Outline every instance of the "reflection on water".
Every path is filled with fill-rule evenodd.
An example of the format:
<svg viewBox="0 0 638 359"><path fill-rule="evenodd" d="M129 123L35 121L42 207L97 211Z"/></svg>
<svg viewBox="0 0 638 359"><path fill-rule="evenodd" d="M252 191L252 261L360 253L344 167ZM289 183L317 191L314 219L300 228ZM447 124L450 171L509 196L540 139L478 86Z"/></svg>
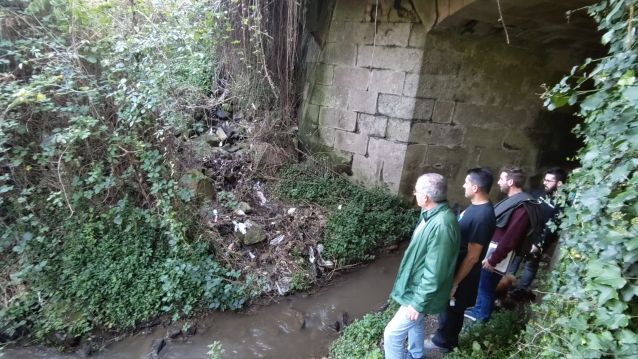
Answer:
<svg viewBox="0 0 638 359"><path fill-rule="evenodd" d="M169 341L160 354L160 358L172 359L197 358L208 359L208 345L214 341L220 341L225 351L224 358L319 358L327 355L329 345L338 335L335 329L335 322L341 320L345 311L353 320L383 305L387 299L403 252L403 248L394 253L383 256L368 266L343 275L311 296L303 295L296 295L280 298L278 302L267 306L252 309L247 313L213 313L207 318L199 322L196 336ZM166 328L157 327L147 334L138 334L114 344L92 357L100 359L116 359L145 358L154 339L166 336ZM5 349L4 359L23 359L30 358L63 359L80 358L71 354L64 355L36 348Z"/></svg>

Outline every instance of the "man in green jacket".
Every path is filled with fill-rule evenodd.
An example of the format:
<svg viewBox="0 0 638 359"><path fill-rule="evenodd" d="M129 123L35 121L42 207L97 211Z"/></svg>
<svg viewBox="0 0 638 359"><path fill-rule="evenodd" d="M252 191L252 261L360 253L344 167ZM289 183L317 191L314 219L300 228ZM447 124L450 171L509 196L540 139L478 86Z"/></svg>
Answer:
<svg viewBox="0 0 638 359"><path fill-rule="evenodd" d="M422 358L424 339L424 315L429 314L437 314L445 311L448 306L460 243L460 231L456 217L446 202L447 186L445 178L439 174L429 173L418 178L414 193L418 205L422 208L421 217L403 257L395 283L391 293L391 298L400 304L400 308L386 327L384 333L385 359L404 359L404 340L408 337L408 358Z"/></svg>

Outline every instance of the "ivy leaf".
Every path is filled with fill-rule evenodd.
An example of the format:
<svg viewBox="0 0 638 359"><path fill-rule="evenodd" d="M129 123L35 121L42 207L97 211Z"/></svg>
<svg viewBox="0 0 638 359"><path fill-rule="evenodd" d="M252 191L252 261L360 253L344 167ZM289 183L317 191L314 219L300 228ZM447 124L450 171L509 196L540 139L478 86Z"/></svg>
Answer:
<svg viewBox="0 0 638 359"><path fill-rule="evenodd" d="M638 86L630 86L623 90L622 93L623 97L634 105L638 105Z"/></svg>
<svg viewBox="0 0 638 359"><path fill-rule="evenodd" d="M638 344L638 334L626 329L623 329L620 333L618 340L620 344Z"/></svg>
<svg viewBox="0 0 638 359"><path fill-rule="evenodd" d="M590 262L587 268L587 276L592 279L596 283L610 286L617 289L621 288L625 285L627 281L622 277L620 268L615 265L604 263L599 260L595 260Z"/></svg>

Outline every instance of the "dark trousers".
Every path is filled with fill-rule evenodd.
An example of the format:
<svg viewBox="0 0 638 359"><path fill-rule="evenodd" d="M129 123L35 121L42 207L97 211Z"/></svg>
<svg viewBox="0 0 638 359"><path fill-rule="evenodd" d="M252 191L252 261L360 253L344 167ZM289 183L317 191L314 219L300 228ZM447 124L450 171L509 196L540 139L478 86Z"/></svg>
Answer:
<svg viewBox="0 0 638 359"><path fill-rule="evenodd" d="M440 347L451 349L458 346L459 335L463 326L465 307L456 307L449 306L446 311L440 314L438 318L438 328L432 339L433 343Z"/></svg>

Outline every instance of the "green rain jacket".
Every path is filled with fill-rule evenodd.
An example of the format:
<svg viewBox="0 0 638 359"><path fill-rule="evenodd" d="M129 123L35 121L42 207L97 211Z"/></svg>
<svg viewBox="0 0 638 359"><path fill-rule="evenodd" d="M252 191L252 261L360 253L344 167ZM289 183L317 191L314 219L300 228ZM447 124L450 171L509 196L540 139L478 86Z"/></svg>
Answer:
<svg viewBox="0 0 638 359"><path fill-rule="evenodd" d="M448 306L460 243L460 231L456 217L447 204L444 201L431 210L421 212L421 219L414 232L410 243L404 254L394 286L390 297L403 306L411 306L420 313L427 314L437 314L443 312Z"/></svg>

